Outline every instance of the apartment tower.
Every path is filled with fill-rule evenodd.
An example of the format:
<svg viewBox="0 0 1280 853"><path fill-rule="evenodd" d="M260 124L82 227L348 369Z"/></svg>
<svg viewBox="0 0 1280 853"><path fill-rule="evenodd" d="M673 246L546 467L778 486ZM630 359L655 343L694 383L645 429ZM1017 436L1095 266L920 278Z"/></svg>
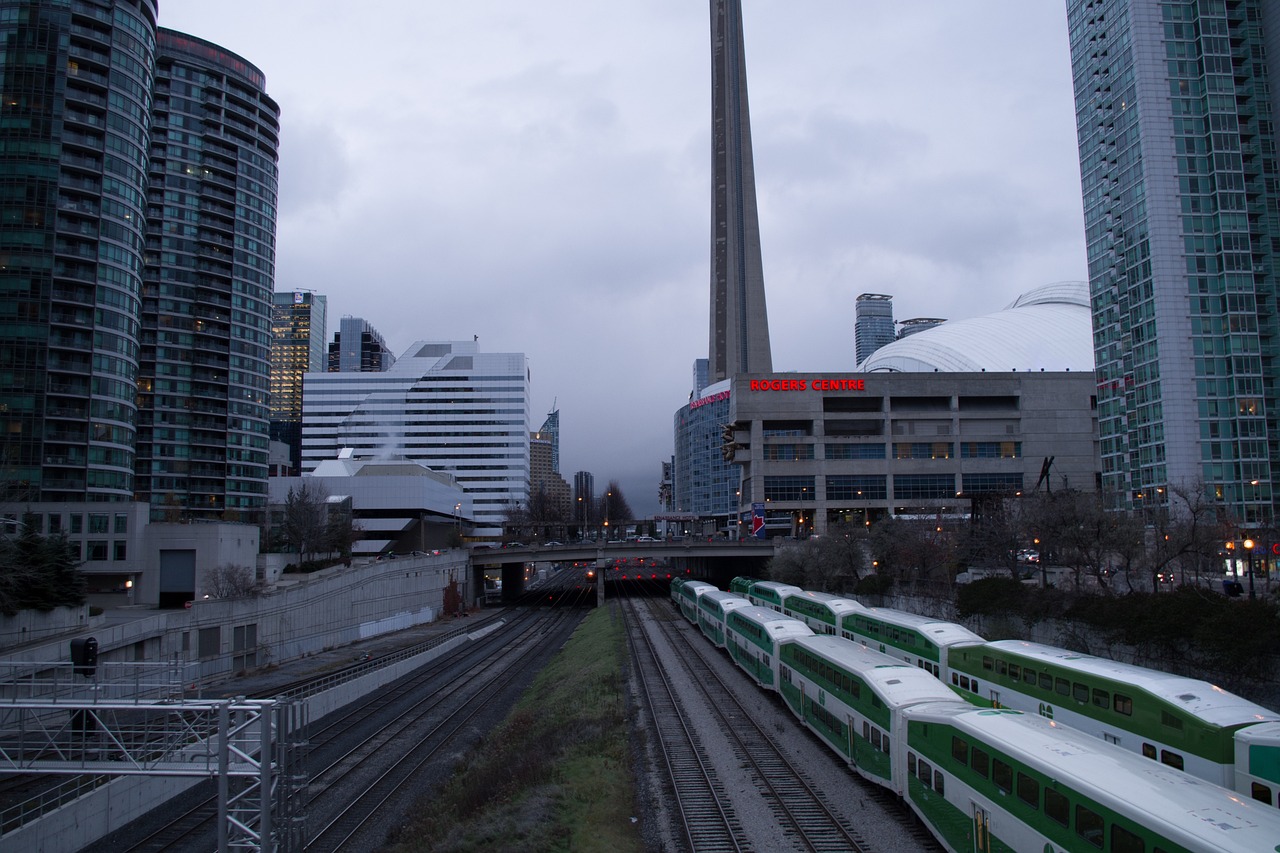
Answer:
<svg viewBox="0 0 1280 853"><path fill-rule="evenodd" d="M1209 0L1197 3L1156 0L1069 0L1068 9L1094 334L1103 489L1122 506L1153 509L1169 502L1170 489L1201 491L1241 527L1267 524L1275 517L1272 478L1280 461L1280 327L1277 316L1277 256L1280 249L1280 188L1274 123L1280 112L1280 4L1261 0Z"/></svg>

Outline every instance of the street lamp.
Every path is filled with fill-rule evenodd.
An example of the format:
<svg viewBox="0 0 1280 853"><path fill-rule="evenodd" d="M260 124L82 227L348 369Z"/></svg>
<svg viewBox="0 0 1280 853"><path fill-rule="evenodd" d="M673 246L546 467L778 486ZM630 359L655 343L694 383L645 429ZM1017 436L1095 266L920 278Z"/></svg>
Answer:
<svg viewBox="0 0 1280 853"><path fill-rule="evenodd" d="M1255 599L1254 576L1254 559L1253 550L1255 546L1254 540L1246 538L1242 543L1248 554L1249 597L1251 599Z"/></svg>

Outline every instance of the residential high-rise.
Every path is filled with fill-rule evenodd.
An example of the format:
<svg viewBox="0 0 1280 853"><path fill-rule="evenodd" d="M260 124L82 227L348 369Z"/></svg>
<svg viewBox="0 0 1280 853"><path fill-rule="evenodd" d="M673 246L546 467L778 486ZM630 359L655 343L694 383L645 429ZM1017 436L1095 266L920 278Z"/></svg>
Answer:
<svg viewBox="0 0 1280 853"><path fill-rule="evenodd" d="M143 250L149 213L144 195L150 144L151 102L156 50L156 6L154 0L94 4L49 0L5 0L0 3L0 35L3 39L4 122L0 122L0 315L0 473L5 500L115 502L133 499L138 416L139 325L143 287Z"/></svg>
<svg viewBox="0 0 1280 853"><path fill-rule="evenodd" d="M856 364L860 364L880 347L892 342L895 338L892 297L884 294L863 293L857 296L855 303L855 326L854 331Z"/></svg>
<svg viewBox="0 0 1280 853"><path fill-rule="evenodd" d="M530 418L528 361L523 353L482 353L474 341L448 342L418 341L388 369L377 374L350 371L310 373L304 377L302 471L309 474L321 461L338 458L345 450L359 459L402 457L424 463L433 470L451 474L473 501L476 536L496 539L509 512L527 502L530 477L529 454Z"/></svg>
<svg viewBox="0 0 1280 853"><path fill-rule="evenodd" d="M551 471L558 474L560 470L560 448L559 437L560 421L558 408L555 408L553 402L553 409L547 416L539 432L540 436L550 442L551 455L550 459Z"/></svg>
<svg viewBox="0 0 1280 853"><path fill-rule="evenodd" d="M1123 505L1148 508L1167 503L1170 489L1202 490L1242 527L1268 524L1274 517L1273 475L1280 460L1280 324L1277 319L1277 267L1280 236L1280 188L1274 123L1280 114L1280 4L1258 0L1191 3L1148 0L1068 0L1068 10L1094 332L1103 487Z"/></svg>
<svg viewBox="0 0 1280 853"><path fill-rule="evenodd" d="M594 478L592 472L581 471L574 473L573 484L573 523L580 525L580 533L585 534L589 526L594 523L597 514L595 505Z"/></svg>
<svg viewBox="0 0 1280 853"><path fill-rule="evenodd" d="M273 294L273 328L271 372L270 376L271 406L270 439L290 445L290 471L297 472L300 467L303 377L306 373L326 370L326 320L327 300L326 296L307 291L297 290Z"/></svg>
<svg viewBox="0 0 1280 853"><path fill-rule="evenodd" d="M570 489L568 484L553 467L555 441L551 433L538 431L530 435L530 477L528 510L531 521L545 529L553 524L562 525L570 521Z"/></svg>
<svg viewBox="0 0 1280 853"><path fill-rule="evenodd" d="M772 372L748 106L741 0L711 0L713 199L709 373L710 384L740 373Z"/></svg>
<svg viewBox="0 0 1280 853"><path fill-rule="evenodd" d="M912 318L901 321L898 333L895 339L902 339L939 326L946 322L946 318Z"/></svg>
<svg viewBox="0 0 1280 853"><path fill-rule="evenodd" d="M167 517L176 509L188 518L259 517L267 504L271 325L278 176L279 107L265 92L265 75L242 58L200 38L160 28L151 114L149 173L146 180L147 226L139 360L136 498L152 504L152 518ZM112 171L143 179L142 175L118 163Z"/></svg>
<svg viewBox="0 0 1280 853"><path fill-rule="evenodd" d="M339 328L328 348L328 372L379 372L387 370L396 362L395 356L388 347L381 333L365 320L359 317L345 316L340 321Z"/></svg>

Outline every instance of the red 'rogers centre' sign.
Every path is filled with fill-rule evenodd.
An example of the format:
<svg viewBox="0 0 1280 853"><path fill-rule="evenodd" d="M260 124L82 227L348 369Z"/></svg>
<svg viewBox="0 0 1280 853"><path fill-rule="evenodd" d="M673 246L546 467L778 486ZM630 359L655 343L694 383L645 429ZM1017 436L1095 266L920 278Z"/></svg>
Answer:
<svg viewBox="0 0 1280 853"><path fill-rule="evenodd" d="M749 387L751 391L865 391L865 379L815 379L811 380L795 379L750 380Z"/></svg>

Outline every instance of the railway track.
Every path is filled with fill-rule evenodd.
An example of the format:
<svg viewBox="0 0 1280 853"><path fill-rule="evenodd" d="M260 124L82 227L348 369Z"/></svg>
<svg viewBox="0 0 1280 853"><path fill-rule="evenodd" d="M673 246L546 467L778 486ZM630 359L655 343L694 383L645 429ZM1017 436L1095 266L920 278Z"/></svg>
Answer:
<svg viewBox="0 0 1280 853"><path fill-rule="evenodd" d="M648 621L659 629L672 648L684 653L669 656L667 660L678 659L685 666L705 705L719 721L721 730L729 739L735 760L745 767L769 804L784 835L800 849L818 853L869 853L871 848L861 836L828 806L824 795L790 759L768 731L761 727L703 655L715 650L699 637L697 643L690 643L684 632L688 627L683 621L659 618ZM669 604L650 601L643 606L669 611ZM756 849L748 838L742 849ZM665 728L656 717L655 724Z"/></svg>
<svg viewBox="0 0 1280 853"><path fill-rule="evenodd" d="M459 736L476 731L474 722L502 696L511 697L502 691L535 668L534 658L558 647L576 626L581 611L567 598L563 606L515 612L504 630L432 663L357 703L311 724L307 733L310 749L305 807L310 831L306 845L307 850L337 850L370 825L406 784L447 746L457 750ZM145 832L90 849L117 853L204 850L215 836L217 800L212 783L204 783L188 797L196 802Z"/></svg>

